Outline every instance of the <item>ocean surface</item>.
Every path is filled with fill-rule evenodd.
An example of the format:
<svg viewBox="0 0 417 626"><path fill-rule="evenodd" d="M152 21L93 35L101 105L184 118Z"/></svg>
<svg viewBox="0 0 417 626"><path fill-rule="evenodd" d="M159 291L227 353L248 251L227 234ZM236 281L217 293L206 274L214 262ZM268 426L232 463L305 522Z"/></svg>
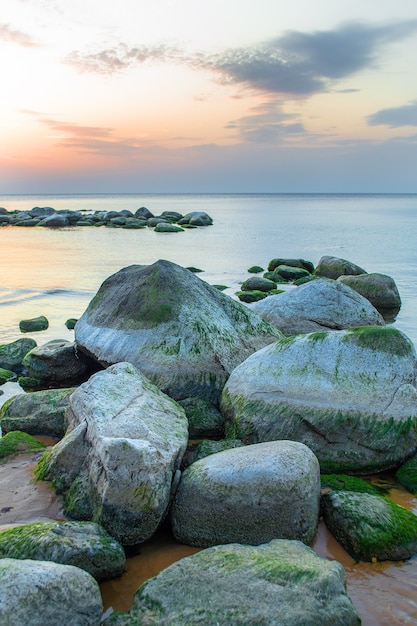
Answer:
<svg viewBox="0 0 417 626"><path fill-rule="evenodd" d="M81 227L62 229L0 227L0 345L22 337L18 324L21 319L45 315L51 323L47 331L30 335L40 344L54 338L72 339L74 334L65 327L65 320L81 315L105 278L124 267L133 264L150 264L159 259L166 259L184 266L194 266L203 270L199 277L212 284L227 285L226 293L233 296L248 275L247 268L256 264L266 268L269 261L276 257L300 257L317 264L321 256L332 255L347 259L361 266L369 273L376 272L390 275L396 281L402 300L402 307L394 325L406 333L417 347L417 194L386 195L380 194L116 194L113 195L0 196L0 205L8 210L26 210L39 206L86 211L136 209L144 205L156 215L165 210L173 210L184 214L195 210L208 212L214 220L213 226L173 233L155 233L152 229L134 230ZM348 570L348 588L366 626L417 624L417 560L413 559L403 564L349 565ZM417 512L417 501L398 490L402 504ZM8 383L2 387L1 403L16 392L16 384ZM329 559L335 551L321 546Z"/></svg>

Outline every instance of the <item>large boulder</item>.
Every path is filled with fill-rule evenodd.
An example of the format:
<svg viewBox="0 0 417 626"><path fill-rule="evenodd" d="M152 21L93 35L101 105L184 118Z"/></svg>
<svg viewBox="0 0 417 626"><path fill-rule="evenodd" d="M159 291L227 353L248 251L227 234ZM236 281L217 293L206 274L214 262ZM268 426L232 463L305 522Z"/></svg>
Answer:
<svg viewBox="0 0 417 626"><path fill-rule="evenodd" d="M257 545L279 538L296 539L311 543L317 531L319 512L320 488L320 471L318 462L312 451L302 444L290 441L275 441L225 450L197 461L183 472L171 511L172 525L175 537L181 543L203 547L234 542Z"/></svg>
<svg viewBox="0 0 417 626"><path fill-rule="evenodd" d="M358 326L373 325L384 325L384 319L368 300L340 282L326 279L318 279L279 294L270 296L253 304L251 308L286 335L292 335L317 331L333 329L339 330Z"/></svg>
<svg viewBox="0 0 417 626"><path fill-rule="evenodd" d="M125 554L121 545L114 539L98 524L91 522L64 521L66 522L49 521L51 522L37 522L11 528L0 533L0 558L30 559L42 561L49 561L78 567L86 571L99 581L120 576L124 572L125 560Z"/></svg>
<svg viewBox="0 0 417 626"><path fill-rule="evenodd" d="M198 396L216 403L230 372L250 354L281 337L279 331L246 307L203 281L190 271L173 263L161 260L149 266L130 266L113 275L104 282L75 327L75 338L78 346L105 366L122 361L130 361L164 392L176 399Z"/></svg>
<svg viewBox="0 0 417 626"><path fill-rule="evenodd" d="M153 534L164 517L170 501L171 489L186 448L188 436L187 420L183 409L173 400L162 393L139 371L130 363L119 363L95 374L70 396L69 425L67 434L41 461L38 467L38 476L52 481L54 485L66 494L66 505L72 517L79 519L94 519L123 544L135 544L145 540Z"/></svg>
<svg viewBox="0 0 417 626"><path fill-rule="evenodd" d="M357 275L366 273L366 270L350 261L338 257L330 256L322 256L320 259L315 269L315 274L319 276L335 279L342 275Z"/></svg>
<svg viewBox="0 0 417 626"><path fill-rule="evenodd" d="M322 497L322 512L327 527L346 550L354 559L372 562L376 560L402 560L412 557L417 551L417 516L403 507L380 496L362 493L331 490Z"/></svg>
<svg viewBox="0 0 417 626"><path fill-rule="evenodd" d="M319 332L285 338L255 353L233 371L223 391L221 409L226 418L226 431L228 435L250 443L283 439L301 441L311 448L318 458L323 472L335 472L365 474L398 466L417 450L417 391L416 386L417 358L413 343L401 332L389 326L371 326L339 331Z"/></svg>
<svg viewBox="0 0 417 626"><path fill-rule="evenodd" d="M126 626L135 624L185 626L207 625L272 626L284 625L305 626L359 626L361 621L346 592L345 571L339 563L323 559L301 542L278 539L259 546L233 544L211 547L174 563L141 586L135 596L133 606L128 613L116 613L105 622L106 626Z"/></svg>
<svg viewBox="0 0 417 626"><path fill-rule="evenodd" d="M66 340L56 339L34 348L26 354L23 360L23 364L31 377L40 380L55 383L69 383L77 381L88 371L88 360L85 355L77 351L75 343Z"/></svg>
<svg viewBox="0 0 417 626"><path fill-rule="evenodd" d="M0 558L0 623L6 626L59 626L66 624L73 626L100 626L103 606L99 586L92 576L78 567L43 561Z"/></svg>
<svg viewBox="0 0 417 626"><path fill-rule="evenodd" d="M401 300L399 292L393 277L378 273L362 274L354 276L340 276L338 280L353 289L371 302L374 307L389 319L396 316L401 307Z"/></svg>
<svg viewBox="0 0 417 626"><path fill-rule="evenodd" d="M14 430L19 430L34 435L44 435L61 438L65 433L67 426L65 414L69 404L69 397L75 388L65 388L63 389L53 389L33 392L28 394L23 393L13 396L0 408L0 424L3 432L7 433Z"/></svg>

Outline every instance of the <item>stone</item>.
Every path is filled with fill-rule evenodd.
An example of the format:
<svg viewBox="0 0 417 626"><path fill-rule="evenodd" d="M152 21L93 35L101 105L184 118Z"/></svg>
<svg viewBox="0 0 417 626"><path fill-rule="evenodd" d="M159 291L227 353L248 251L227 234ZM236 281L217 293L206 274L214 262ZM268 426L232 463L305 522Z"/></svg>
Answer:
<svg viewBox="0 0 417 626"><path fill-rule="evenodd" d="M237 542L244 544L258 545L276 538L298 539L308 544L312 542L317 530L319 514L320 486L320 470L318 462L311 450L302 444L290 441L276 441L229 449L212 455L195 462L183 472L171 509L171 519L174 536L181 543L200 547Z"/></svg>
<svg viewBox="0 0 417 626"><path fill-rule="evenodd" d="M16 379L16 373L14 372L0 367L0 385L6 384L5 383L13 380Z"/></svg>
<svg viewBox="0 0 417 626"><path fill-rule="evenodd" d="M283 336L278 330L240 303L203 281L194 273L171 262L161 260L149 266L130 266L109 277L102 285L75 327L75 338L78 348L105 366L122 361L131 362L165 393L178 400L193 396L201 397L214 404L218 402L221 391L231 371L251 353Z"/></svg>
<svg viewBox="0 0 417 626"><path fill-rule="evenodd" d="M331 491L322 496L322 512L326 526L344 548L354 559L371 562L375 561L388 560L394 561L407 559L417 553L417 516L403 507L380 496L349 491Z"/></svg>
<svg viewBox="0 0 417 626"><path fill-rule="evenodd" d="M196 211L187 213L182 219L178 220L180 224L188 224L196 226L208 226L213 224L213 220L206 212Z"/></svg>
<svg viewBox="0 0 417 626"><path fill-rule="evenodd" d="M259 546L233 544L211 547L176 562L142 585L135 595L133 606L128 613L116 613L105 622L106 626L123 626L145 624L149 626L171 625L180 626L210 625L269 626L359 626L361 621L346 592L346 576L343 567L335 561L325 560L301 542L278 539Z"/></svg>
<svg viewBox="0 0 417 626"><path fill-rule="evenodd" d="M267 295L266 291L254 290L249 291L243 291L235 292L240 301L247 303L252 303L264 299Z"/></svg>
<svg viewBox="0 0 417 626"><path fill-rule="evenodd" d="M68 330L73 330L75 327L75 325L78 320L75 318L70 318L66 320L65 325L66 326Z"/></svg>
<svg viewBox="0 0 417 626"><path fill-rule="evenodd" d="M55 209L51 207L40 207L36 206L31 209L29 213L30 213L31 217L36 217L43 218L48 216L53 215L56 213Z"/></svg>
<svg viewBox="0 0 417 626"><path fill-rule="evenodd" d="M0 601L0 623L9 626L57 626L63 624L74 626L99 626L101 619L103 607L99 586L95 579L86 572L77 567L49 562L32 560L21 560L5 558L0 560L0 587L2 591Z"/></svg>
<svg viewBox="0 0 417 626"><path fill-rule="evenodd" d="M19 323L19 328L21 332L36 332L46 330L49 326L48 319L44 316L37 316L39 317L22 320Z"/></svg>
<svg viewBox="0 0 417 626"><path fill-rule="evenodd" d="M268 292L276 288L276 284L274 281L261 277L257 276L253 276L246 280L241 286L241 291L249 291L258 290L264 292Z"/></svg>
<svg viewBox="0 0 417 626"><path fill-rule="evenodd" d="M62 438L65 433L67 426L65 415L69 405L69 397L75 388L53 389L17 394L4 403L0 410L0 424L4 433L15 430L19 430L34 435L41 435Z"/></svg>
<svg viewBox="0 0 417 626"><path fill-rule="evenodd" d="M279 276L283 278L288 281L292 281L297 280L304 277L308 277L310 274L306 269L285 265L280 265L275 268L274 272Z"/></svg>
<svg viewBox="0 0 417 626"><path fill-rule="evenodd" d="M188 422L189 439L216 438L221 438L224 434L224 418L217 408L210 403L198 397L191 397L178 401L179 405L184 409Z"/></svg>
<svg viewBox="0 0 417 626"><path fill-rule="evenodd" d="M137 218L143 218L148 219L152 217L154 217L154 215L150 210L145 207L140 207L139 210L138 208L134 214L134 216Z"/></svg>
<svg viewBox="0 0 417 626"><path fill-rule="evenodd" d="M69 226L70 222L67 216L58 214L53 214L41 220L38 224L38 226L46 227L51 228L63 228Z"/></svg>
<svg viewBox="0 0 417 626"><path fill-rule="evenodd" d="M354 276L340 276L337 280L347 285L372 303L372 304L382 315L390 320L397 314L401 307L401 300L399 292L395 282L391 277L383 274L375 273L370 274L362 274Z"/></svg>
<svg viewBox="0 0 417 626"><path fill-rule="evenodd" d="M272 295L265 299L253 304L252 309L286 335L292 335L332 329L339 330L358 326L373 325L385 325L383 318L367 299L340 282L327 279L317 279L295 288L290 289L278 295Z"/></svg>
<svg viewBox="0 0 417 626"><path fill-rule="evenodd" d="M183 458L181 468L184 469L193 463L210 455L226 450L246 445L239 440L233 439L226 439L216 440L204 439L196 443L190 443Z"/></svg>
<svg viewBox="0 0 417 626"><path fill-rule="evenodd" d="M229 437L241 439L246 443L286 439L300 441L310 447L318 458L323 472L363 474L376 472L398 466L417 451L417 394L416 383L417 361L415 349L410 339L399 330L388 326L370 326L338 331L319 332L285 338L255 353L233 371L224 388L221 403L221 410L226 419L226 433Z"/></svg>
<svg viewBox="0 0 417 626"><path fill-rule="evenodd" d="M17 455L19 453L37 451L44 449L45 445L37 440L29 434L16 430L3 435L5 436L0 436L0 459Z"/></svg>
<svg viewBox="0 0 417 626"><path fill-rule="evenodd" d="M157 232L184 232L184 229L172 223L158 222L155 227L154 231Z"/></svg>
<svg viewBox="0 0 417 626"><path fill-rule="evenodd" d="M72 518L76 509L81 519L94 519L124 546L139 543L151 537L166 514L170 502L171 492L187 444L188 424L184 411L176 402L159 391L142 373L129 363L119 363L93 375L70 396L69 425L67 435L38 463L37 476L51 481L58 490L65 493L66 509L70 509Z"/></svg>
<svg viewBox="0 0 417 626"><path fill-rule="evenodd" d="M415 454L403 464L401 466L396 472L395 479L402 485L410 492L415 495L417 495L417 454Z"/></svg>
<svg viewBox="0 0 417 626"><path fill-rule="evenodd" d="M27 559L42 561L52 561L56 563L78 567L86 571L98 581L119 577L123 574L126 558L122 546L105 531L98 523L90 522L64 521L66 522L49 521L31 523L11 528L0 533L0 558Z"/></svg>
<svg viewBox="0 0 417 626"><path fill-rule="evenodd" d="M34 348L26 354L23 360L23 366L27 369L29 376L39 380L52 381L56 383L65 383L70 384L82 378L86 373L88 369L88 361L84 354L77 351L75 343L66 340L56 339Z"/></svg>
<svg viewBox="0 0 417 626"><path fill-rule="evenodd" d="M314 264L311 262L303 259L285 258L273 258L268 264L268 271L273 272L279 265L283 265L297 268L301 268L306 270L311 274L314 270Z"/></svg>
<svg viewBox="0 0 417 626"><path fill-rule="evenodd" d="M252 266L247 270L249 274L250 273L256 274L261 273L264 271L264 270L265 269L260 266L254 265L256 266Z"/></svg>
<svg viewBox="0 0 417 626"><path fill-rule="evenodd" d="M365 274L366 270L359 266L347 260L332 256L322 256L320 259L314 271L316 275L333 279L337 279L339 276L346 275L352 275Z"/></svg>

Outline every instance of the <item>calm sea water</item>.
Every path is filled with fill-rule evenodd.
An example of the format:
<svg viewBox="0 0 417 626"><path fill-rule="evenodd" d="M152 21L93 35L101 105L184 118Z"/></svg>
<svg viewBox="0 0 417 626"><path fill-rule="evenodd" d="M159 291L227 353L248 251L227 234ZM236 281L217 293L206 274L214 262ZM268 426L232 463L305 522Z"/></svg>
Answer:
<svg viewBox="0 0 417 626"><path fill-rule="evenodd" d="M52 230L40 228L0 228L0 344L21 338L18 326L19 320L43 314L50 320L48 331L31 335L40 344L52 338L73 338L73 332L66 329L64 320L81 315L104 279L123 267L133 264L150 264L159 259L166 259L185 266L196 266L205 271L198 275L209 283L228 285L227 293L233 295L247 275L247 268L255 264L265 267L273 257L301 257L316 264L322 255L340 256L362 266L366 271L388 274L396 281L403 303L395 324L417 344L417 195L286 194L168 195L145 194L141 195L0 196L0 207L24 210L39 206L88 211L135 209L146 205L155 215L167 209L186 213L193 210L204 210L214 218L214 226L177 233L156 233L152 230L130 230L87 227ZM367 626L417 625L417 560L413 559L404 564L347 565L349 592ZM3 385L0 403L16 391L16 385ZM417 513L417 501L402 493L403 504ZM320 551L330 558L335 558L335 552L323 545Z"/></svg>

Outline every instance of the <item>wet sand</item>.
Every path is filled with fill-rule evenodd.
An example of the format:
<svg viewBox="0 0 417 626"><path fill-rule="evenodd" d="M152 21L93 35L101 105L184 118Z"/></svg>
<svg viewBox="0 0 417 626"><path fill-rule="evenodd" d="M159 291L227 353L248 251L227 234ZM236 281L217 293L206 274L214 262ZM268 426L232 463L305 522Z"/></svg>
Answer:
<svg viewBox="0 0 417 626"><path fill-rule="evenodd" d="M337 542L321 521L313 547L317 553L326 558L339 561L345 568L347 576L347 591L362 620L363 626L417 626L417 556L405 562L356 563ZM18 456L7 463L0 464L0 531L17 524L54 519L64 519L61 500L46 483L37 482L32 473L41 453ZM104 582L100 585L105 610L111 607L115 610L128 610L132 604L134 593L143 582L180 558L195 553L198 549L176 543L168 528L162 528L150 540L130 550L127 556L126 571L121 578ZM417 500L399 486L393 487L392 480L388 479L391 499L417 513Z"/></svg>

